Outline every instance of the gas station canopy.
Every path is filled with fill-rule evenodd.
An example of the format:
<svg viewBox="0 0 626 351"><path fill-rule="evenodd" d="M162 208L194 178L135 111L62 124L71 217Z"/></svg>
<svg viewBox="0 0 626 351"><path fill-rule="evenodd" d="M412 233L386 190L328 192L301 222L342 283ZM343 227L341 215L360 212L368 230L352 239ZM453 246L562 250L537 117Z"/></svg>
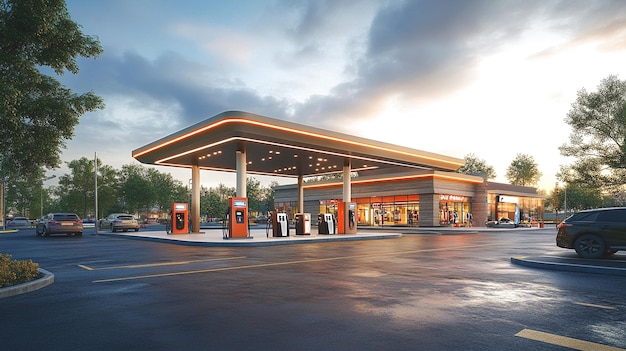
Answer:
<svg viewBox="0 0 626 351"><path fill-rule="evenodd" d="M318 128L239 111L228 111L210 118L137 149L131 155L141 163L190 168L197 165L200 169L235 172L237 168L236 154L240 152L245 153L246 173L287 177L306 177L341 172L349 159L351 171L361 174L375 173L386 174L402 172L412 169L454 171L464 164L464 160L399 146Z"/></svg>

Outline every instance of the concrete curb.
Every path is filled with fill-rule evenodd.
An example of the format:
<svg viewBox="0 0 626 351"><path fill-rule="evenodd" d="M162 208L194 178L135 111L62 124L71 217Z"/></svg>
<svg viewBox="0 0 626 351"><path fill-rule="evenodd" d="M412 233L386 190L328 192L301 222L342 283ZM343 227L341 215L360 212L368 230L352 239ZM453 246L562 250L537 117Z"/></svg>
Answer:
<svg viewBox="0 0 626 351"><path fill-rule="evenodd" d="M622 276L626 276L626 268L601 266L587 265L564 263L549 262L530 259L523 257L511 257L511 263L524 266L536 268L548 269L562 271L576 272L609 275Z"/></svg>
<svg viewBox="0 0 626 351"><path fill-rule="evenodd" d="M26 293L34 291L40 289L49 285L54 282L54 274L50 272L43 269L39 268L39 272L44 276L37 279L29 282L9 287L4 288L0 288L0 298L3 298Z"/></svg>
<svg viewBox="0 0 626 351"><path fill-rule="evenodd" d="M340 235L331 235L321 238L319 236L313 239L306 236L302 236L298 238L292 237L281 239L258 241L246 238L240 239L224 239L220 241L197 241L179 240L170 237L166 238L153 237L137 235L129 235L109 233L100 233L101 236L115 237L133 240L138 240L151 241L172 244L190 246L219 247L253 247L283 245L306 244L325 242L350 241L374 240L398 238L402 237L402 233L394 233L382 235L352 236L352 234Z"/></svg>

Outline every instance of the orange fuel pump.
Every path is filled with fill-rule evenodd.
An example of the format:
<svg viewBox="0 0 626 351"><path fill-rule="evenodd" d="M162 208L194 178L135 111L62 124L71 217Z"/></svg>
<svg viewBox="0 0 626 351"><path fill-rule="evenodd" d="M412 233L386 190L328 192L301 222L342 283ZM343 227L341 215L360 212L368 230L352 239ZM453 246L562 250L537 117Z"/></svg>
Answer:
<svg viewBox="0 0 626 351"><path fill-rule="evenodd" d="M352 202L339 202L337 208L338 209L337 224L338 234L356 234L357 230L356 207L356 203Z"/></svg>
<svg viewBox="0 0 626 351"><path fill-rule="evenodd" d="M227 222L228 228L228 238L249 238L248 221L248 213L247 198L243 198L231 197L229 200L229 207L227 215L228 217Z"/></svg>
<svg viewBox="0 0 626 351"><path fill-rule="evenodd" d="M172 203L171 208L171 234L188 234L188 203Z"/></svg>

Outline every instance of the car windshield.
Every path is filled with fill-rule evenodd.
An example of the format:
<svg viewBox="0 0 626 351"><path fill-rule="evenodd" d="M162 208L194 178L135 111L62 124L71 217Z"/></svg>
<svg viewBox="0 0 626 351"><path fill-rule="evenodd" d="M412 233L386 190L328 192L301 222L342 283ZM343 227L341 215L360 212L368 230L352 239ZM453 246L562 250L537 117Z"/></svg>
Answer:
<svg viewBox="0 0 626 351"><path fill-rule="evenodd" d="M71 214L55 214L54 217L55 220L60 221L74 221L78 219L77 215Z"/></svg>
<svg viewBox="0 0 626 351"><path fill-rule="evenodd" d="M118 219L123 220L133 220L133 217L129 215L128 216L124 215L122 216L118 216Z"/></svg>

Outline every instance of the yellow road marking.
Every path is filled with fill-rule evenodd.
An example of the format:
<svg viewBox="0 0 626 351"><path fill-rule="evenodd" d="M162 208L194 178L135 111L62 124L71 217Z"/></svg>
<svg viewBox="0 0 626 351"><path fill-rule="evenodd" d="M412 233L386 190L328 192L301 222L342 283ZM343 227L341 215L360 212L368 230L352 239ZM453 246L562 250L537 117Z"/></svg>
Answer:
<svg viewBox="0 0 626 351"><path fill-rule="evenodd" d="M603 309L611 310L615 310L617 309L616 307L601 305L588 303L580 302L575 302L573 303L579 305L583 306L592 307Z"/></svg>
<svg viewBox="0 0 626 351"><path fill-rule="evenodd" d="M101 270L124 269L142 268L149 267L171 266L176 265L182 265L201 262L228 260L241 259L246 258L246 256L235 256L237 257L232 257L218 258L198 260L179 261L158 263L144 264L133 265L119 266L113 266L97 268L93 268L85 265L77 265L80 267L87 270Z"/></svg>
<svg viewBox="0 0 626 351"><path fill-rule="evenodd" d="M586 341L562 336L528 329L524 329L515 335L515 336L546 343L582 351L626 351L625 349L605 345Z"/></svg>
<svg viewBox="0 0 626 351"><path fill-rule="evenodd" d="M359 255L334 257L326 258L279 262L267 263L260 264L217 268L201 270L186 271L136 276L96 280L92 282L97 283L120 281L170 276L196 274L232 270L236 270L267 267L290 265L306 263L361 258L380 256L405 254L410 253L426 252L449 251L456 248L445 247L447 248L410 250L404 251L382 252ZM478 245L458 247L460 249L465 249L469 247L480 247L493 245L495 244L485 244L483 245Z"/></svg>

